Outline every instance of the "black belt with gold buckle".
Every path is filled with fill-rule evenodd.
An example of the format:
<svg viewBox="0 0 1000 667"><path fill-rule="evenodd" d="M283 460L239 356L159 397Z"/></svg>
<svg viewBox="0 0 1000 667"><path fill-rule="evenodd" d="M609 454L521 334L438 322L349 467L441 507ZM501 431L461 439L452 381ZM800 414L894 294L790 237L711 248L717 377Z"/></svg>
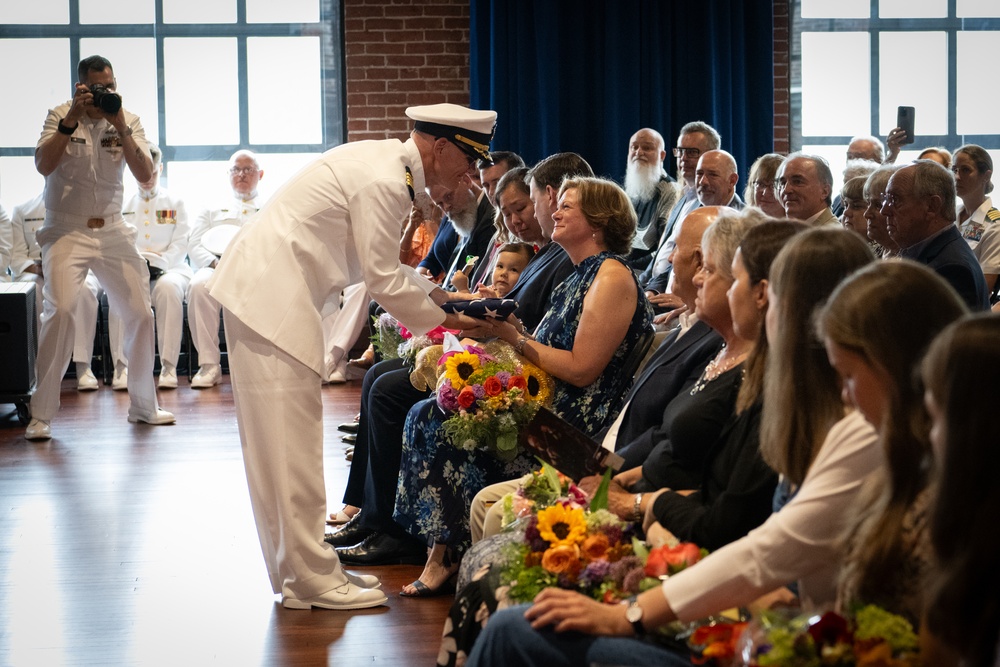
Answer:
<svg viewBox="0 0 1000 667"><path fill-rule="evenodd" d="M90 218L87 222L87 227L91 229L99 229L103 227L105 223L104 218Z"/></svg>

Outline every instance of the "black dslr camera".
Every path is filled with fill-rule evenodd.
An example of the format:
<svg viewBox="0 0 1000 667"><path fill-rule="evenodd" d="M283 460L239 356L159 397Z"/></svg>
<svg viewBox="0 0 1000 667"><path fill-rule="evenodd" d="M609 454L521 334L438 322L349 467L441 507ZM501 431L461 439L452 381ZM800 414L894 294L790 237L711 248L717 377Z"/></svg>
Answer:
<svg viewBox="0 0 1000 667"><path fill-rule="evenodd" d="M113 115L118 113L122 106L122 99L120 95L110 90L103 84L96 83L88 87L93 96L93 104L107 113Z"/></svg>

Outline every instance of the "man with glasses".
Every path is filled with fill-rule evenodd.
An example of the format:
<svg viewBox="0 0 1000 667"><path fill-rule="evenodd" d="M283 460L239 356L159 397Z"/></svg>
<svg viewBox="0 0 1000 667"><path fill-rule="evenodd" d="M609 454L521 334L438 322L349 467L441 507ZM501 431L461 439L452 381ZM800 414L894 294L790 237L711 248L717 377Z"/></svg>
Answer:
<svg viewBox="0 0 1000 667"><path fill-rule="evenodd" d="M253 223L243 228L229 247L209 285L211 295L223 305L234 398L251 501L272 590L281 595L284 608L303 610L314 608L348 610L378 606L388 601L376 576L344 573L335 549L323 541L326 515L326 489L323 471L323 418L322 381L325 370L322 315L337 304L344 287L363 281L373 298L412 332L419 335L441 324L454 329L471 329L477 322L464 315L446 314L439 306L449 299L443 290L398 261L401 230L417 191L454 191L471 173L478 158L488 159L496 112L471 110L450 103L407 108L406 114L416 122L408 140L359 141L332 148L302 170L267 203Z"/></svg>
<svg viewBox="0 0 1000 667"><path fill-rule="evenodd" d="M881 211L887 221L888 234L901 248L900 256L925 264L936 272L950 284L973 311L985 311L989 309L989 294L981 267L955 224L956 188L954 176L948 169L931 160L919 160L914 163L899 169L889 179Z"/></svg>
<svg viewBox="0 0 1000 667"><path fill-rule="evenodd" d="M243 226L257 213L259 206L257 186L264 174L254 153L248 150L239 150L230 157L228 172L233 197L216 208L206 209L198 217L193 225L188 244L190 262L195 271L188 290L188 318L192 339L197 352L200 368L191 381L191 387L197 389L212 388L221 381L219 338L220 305L209 293L206 284L212 276L220 257L202 244L202 240L208 230L224 225Z"/></svg>
<svg viewBox="0 0 1000 667"><path fill-rule="evenodd" d="M137 116L123 109L111 63L101 56L91 56L80 61L73 99L49 111L35 153L35 167L45 178L45 221L35 236L41 249L45 286L36 365L38 381L31 403L32 419L24 435L30 440L51 439L50 421L58 410L60 385L73 353L74 313L89 269L93 271L108 295L109 301L129 322L124 349L133 366L134 376L128 387L130 402L128 421L155 424L174 423L174 415L158 407L153 373L154 327L148 286L149 272L135 245L135 230L122 219L123 175L126 165L138 182L148 182L153 172L145 133Z"/></svg>
<svg viewBox="0 0 1000 667"><path fill-rule="evenodd" d="M701 154L719 148L721 144L721 137L713 127L701 121L694 121L683 126L678 136L677 145L672 149L676 161L678 180L683 183L683 192L674 206L660 239L653 259L647 268L640 276L640 282L645 288L648 296L652 299L657 295L668 291L670 264L669 257L676 246L676 239L681 227L680 223L692 210L701 205L697 198L696 183L696 169ZM663 295L654 305L660 307L676 307L681 301L670 295Z"/></svg>

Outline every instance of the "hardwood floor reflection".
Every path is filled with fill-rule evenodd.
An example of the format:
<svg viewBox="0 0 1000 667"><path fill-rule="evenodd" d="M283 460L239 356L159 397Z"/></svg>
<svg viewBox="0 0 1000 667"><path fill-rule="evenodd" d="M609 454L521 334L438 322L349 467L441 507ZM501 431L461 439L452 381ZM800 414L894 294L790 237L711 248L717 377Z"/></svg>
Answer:
<svg viewBox="0 0 1000 667"><path fill-rule="evenodd" d="M28 443L10 405L0 405L0 513L0 665L360 665L364 664L433 665L449 598L410 600L398 597L399 589L418 575L421 567L397 566L358 570L380 575L390 600L387 607L354 612L284 610L269 589L251 513L228 377L217 388L195 392L182 377L179 390L159 392L161 405L178 416L177 425L156 427L127 424L128 395L103 386L97 392L77 393L73 382L64 382L61 411L52 423L52 441ZM326 472L329 507L338 508L349 470L335 426L356 414L361 383L324 387L327 441Z"/></svg>

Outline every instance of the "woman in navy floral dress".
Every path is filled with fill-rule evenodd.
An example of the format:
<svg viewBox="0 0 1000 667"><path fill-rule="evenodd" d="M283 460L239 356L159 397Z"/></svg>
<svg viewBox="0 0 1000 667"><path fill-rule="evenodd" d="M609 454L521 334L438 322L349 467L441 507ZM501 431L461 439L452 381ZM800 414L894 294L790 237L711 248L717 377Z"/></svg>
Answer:
<svg viewBox="0 0 1000 667"><path fill-rule="evenodd" d="M510 322L492 323L493 334L513 345L527 360L549 373L555 380L552 409L570 423L591 436L612 422L632 381L622 370L631 352L651 329L652 311L623 255L629 250L636 223L636 215L625 193L614 183L602 179L582 178L565 181L559 191L552 240L564 247L576 266L574 272L553 292L551 308L532 336ZM407 417L394 519L410 533L433 540L434 545L421 577L401 591L404 596L429 595L441 589L458 567L458 558L469 545L469 506L474 495L485 486L521 476L538 466L532 457L521 454L506 463L483 451L467 451L453 447L444 439L442 425L445 418L432 398L413 406Z"/></svg>

